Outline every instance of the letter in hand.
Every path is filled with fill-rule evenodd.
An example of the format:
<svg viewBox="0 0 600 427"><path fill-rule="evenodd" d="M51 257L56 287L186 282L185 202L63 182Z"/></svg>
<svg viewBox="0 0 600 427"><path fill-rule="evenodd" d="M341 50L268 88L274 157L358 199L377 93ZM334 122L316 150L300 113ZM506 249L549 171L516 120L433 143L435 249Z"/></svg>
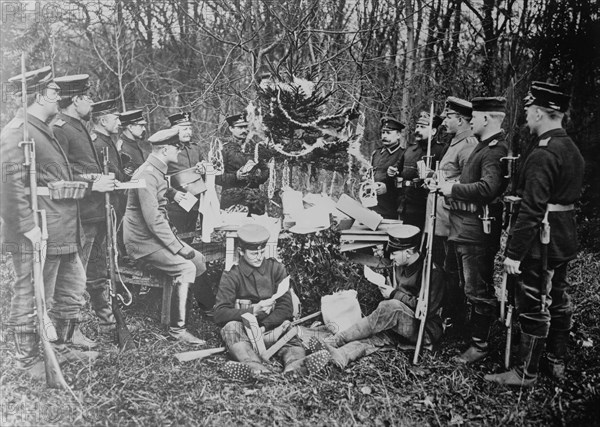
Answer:
<svg viewBox="0 0 600 427"><path fill-rule="evenodd" d="M262 300L257 303L253 305L253 313L255 316L261 313L263 313L266 315L270 314L274 306L274 302L272 300L268 299L266 300Z"/></svg>
<svg viewBox="0 0 600 427"><path fill-rule="evenodd" d="M394 287L387 285L379 285L379 290L382 295L385 299L389 299L392 293L395 289Z"/></svg>
<svg viewBox="0 0 600 427"><path fill-rule="evenodd" d="M202 162L198 162L195 166L196 170L197 173L203 175L206 173L205 167L204 166Z"/></svg>
<svg viewBox="0 0 600 427"><path fill-rule="evenodd" d="M109 192L114 190L115 186L115 181L114 174L110 175L100 175L93 181L92 186L92 191L101 192Z"/></svg>
<svg viewBox="0 0 600 427"><path fill-rule="evenodd" d="M520 266L520 261L512 260L511 258L507 257L506 257L503 264L504 264L504 268L507 273L511 275L517 275L521 273Z"/></svg>
<svg viewBox="0 0 600 427"><path fill-rule="evenodd" d="M178 252L178 254L182 256L184 258L189 260L194 258L195 256L195 251L191 248L188 246L183 246Z"/></svg>
<svg viewBox="0 0 600 427"><path fill-rule="evenodd" d="M178 191L176 191L174 196L174 200L176 203L180 203L183 199L185 195L185 193Z"/></svg>

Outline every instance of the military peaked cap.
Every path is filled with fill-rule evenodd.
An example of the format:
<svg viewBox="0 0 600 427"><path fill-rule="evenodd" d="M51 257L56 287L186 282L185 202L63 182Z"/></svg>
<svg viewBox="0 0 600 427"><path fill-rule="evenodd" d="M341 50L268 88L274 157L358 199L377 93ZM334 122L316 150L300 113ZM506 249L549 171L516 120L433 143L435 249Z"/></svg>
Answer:
<svg viewBox="0 0 600 427"><path fill-rule="evenodd" d="M42 92L44 89L49 88L57 90L61 89L53 80L51 66L45 66L45 67L27 72L25 73L26 87L27 94L33 94L37 92ZM22 92L22 86L23 74L9 78L8 82L13 85L13 90L16 95Z"/></svg>
<svg viewBox="0 0 600 427"><path fill-rule="evenodd" d="M430 117L430 113L424 111L420 113L420 116L416 123L422 125L429 126ZM438 116L439 115L434 115L432 122L432 126L435 130L443 121L442 117Z"/></svg>
<svg viewBox="0 0 600 427"><path fill-rule="evenodd" d="M256 250L264 248L270 236L269 231L263 226L256 224L245 224L240 227L237 232L238 236L239 246L243 249Z"/></svg>
<svg viewBox="0 0 600 427"><path fill-rule="evenodd" d="M55 78L55 82L60 88L60 93L61 97L70 97L82 95L86 94L90 87L88 74L80 74L76 75L69 75Z"/></svg>
<svg viewBox="0 0 600 427"><path fill-rule="evenodd" d="M242 112L242 113L237 114L226 117L225 119L230 127L243 127L248 126L247 118L247 114L246 112Z"/></svg>
<svg viewBox="0 0 600 427"><path fill-rule="evenodd" d="M400 131L405 128L405 125L403 124L398 120L393 117L390 116L386 116L381 119L381 129L384 130L395 130Z"/></svg>
<svg viewBox="0 0 600 427"><path fill-rule="evenodd" d="M402 224L387 230L388 236L388 250L395 251L411 248L417 246L419 242L419 235L420 229L417 227L412 225Z"/></svg>
<svg viewBox="0 0 600 427"><path fill-rule="evenodd" d="M176 128L169 128L167 129L159 130L148 138L148 142L153 145L173 145L177 146L182 144L179 139L179 130Z"/></svg>
<svg viewBox="0 0 600 427"><path fill-rule="evenodd" d="M191 112L180 112L182 113L178 113L168 116L168 120L169 120L171 126L181 125L182 126L186 126L191 125Z"/></svg>
<svg viewBox="0 0 600 427"><path fill-rule="evenodd" d="M107 100L96 102L91 105L92 111L93 116L100 116L110 114L119 115L118 103L116 99Z"/></svg>
<svg viewBox="0 0 600 427"><path fill-rule="evenodd" d="M143 116L142 110L129 110L122 113L120 115L121 126L125 126L133 124L145 125L147 123Z"/></svg>
<svg viewBox="0 0 600 427"><path fill-rule="evenodd" d="M482 112L505 112L506 104L506 98L502 97L476 97L471 100L472 106L472 110Z"/></svg>
<svg viewBox="0 0 600 427"><path fill-rule="evenodd" d="M545 82L533 81L529 92L525 99L525 106L535 105L555 110L561 112L566 112L569 106L570 96L564 93L558 85Z"/></svg>
<svg viewBox="0 0 600 427"><path fill-rule="evenodd" d="M446 100L444 115L446 115L451 112L454 112L466 117L471 117L473 109L472 103L466 100L459 98L450 96Z"/></svg>

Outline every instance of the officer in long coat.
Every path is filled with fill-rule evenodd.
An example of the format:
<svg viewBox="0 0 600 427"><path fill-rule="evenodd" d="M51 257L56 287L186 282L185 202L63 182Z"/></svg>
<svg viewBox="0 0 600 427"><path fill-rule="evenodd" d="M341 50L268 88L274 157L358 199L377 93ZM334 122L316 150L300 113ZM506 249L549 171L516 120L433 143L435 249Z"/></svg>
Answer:
<svg viewBox="0 0 600 427"><path fill-rule="evenodd" d="M537 144L525 160L518 177L517 195L522 199L513 220L504 265L507 274L519 275L517 293L515 300L522 332L521 337L518 363L513 369L505 373L485 376L486 380L514 386L532 386L537 376L539 360L547 338L548 362L550 374L559 379L564 378L567 347L571 327L573 307L568 292L567 270L569 261L576 257L578 243L574 205L582 193L584 166L584 160L578 148L562 127L562 120L568 108L570 97L557 85L541 82L533 82L529 94L525 100L526 122L530 132L537 136Z"/></svg>
<svg viewBox="0 0 600 427"><path fill-rule="evenodd" d="M142 110L138 109L125 111L119 115L122 130L121 137L117 142L117 147L121 152L123 167L126 175L131 177L137 168L143 164L150 152L150 148L144 140L147 122L144 117Z"/></svg>

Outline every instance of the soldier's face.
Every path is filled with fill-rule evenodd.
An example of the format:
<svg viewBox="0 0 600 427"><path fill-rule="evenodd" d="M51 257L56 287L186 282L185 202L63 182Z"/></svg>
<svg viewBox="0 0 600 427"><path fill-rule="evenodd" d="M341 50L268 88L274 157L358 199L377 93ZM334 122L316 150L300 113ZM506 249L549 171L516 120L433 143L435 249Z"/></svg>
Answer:
<svg viewBox="0 0 600 427"><path fill-rule="evenodd" d="M429 126L427 125L421 124L417 124L416 127L415 132L415 136L418 141L422 141L430 139L429 138L430 133Z"/></svg>
<svg viewBox="0 0 600 427"><path fill-rule="evenodd" d="M246 262L252 266L257 268L261 266L265 258L265 248L255 250L247 249L241 250L241 254L243 258Z"/></svg>
<svg viewBox="0 0 600 427"><path fill-rule="evenodd" d="M459 114L452 112L447 112L441 125L446 127L446 132L450 134L454 134L457 133L459 124L460 124L461 118Z"/></svg>
<svg viewBox="0 0 600 427"><path fill-rule="evenodd" d="M395 251L390 254L390 258L394 266L403 266L407 265L409 260L414 253L413 247L407 249L399 250Z"/></svg>
<svg viewBox="0 0 600 427"><path fill-rule="evenodd" d="M248 134L248 127L246 126L233 126L229 128L231 132L234 137L235 138L239 140L244 140Z"/></svg>
<svg viewBox="0 0 600 427"><path fill-rule="evenodd" d="M81 119L85 120L89 120L91 113L92 99L86 95L81 96L77 96L74 100L74 104L78 115Z"/></svg>
<svg viewBox="0 0 600 427"><path fill-rule="evenodd" d="M145 126L138 124L132 124L127 127L130 131L133 136L138 139L141 139L145 130Z"/></svg>
<svg viewBox="0 0 600 427"><path fill-rule="evenodd" d="M473 115L471 121L470 121L473 134L478 137L483 135L487 122L486 113L478 111L473 111Z"/></svg>
<svg viewBox="0 0 600 427"><path fill-rule="evenodd" d="M120 124L120 120L118 116L114 114L109 114L105 116L104 116L102 120L103 127L105 128L108 133L113 134L119 133L118 132L118 131Z"/></svg>
<svg viewBox="0 0 600 427"><path fill-rule="evenodd" d="M59 91L49 88L45 90L44 95L38 98L39 103L44 106L49 116L55 116L58 112L58 101L60 98Z"/></svg>
<svg viewBox="0 0 600 427"><path fill-rule="evenodd" d="M539 111L534 104L529 106L525 107L526 120L526 124L532 134L537 134L537 125L539 118Z"/></svg>
<svg viewBox="0 0 600 427"><path fill-rule="evenodd" d="M177 163L178 161L178 155L181 150L182 149L178 147L173 145L169 145L164 148L164 153L165 161L168 163Z"/></svg>
<svg viewBox="0 0 600 427"><path fill-rule="evenodd" d="M179 126L179 138L181 142L187 143L191 141L192 135L192 127L190 126Z"/></svg>
<svg viewBox="0 0 600 427"><path fill-rule="evenodd" d="M381 136L383 144L386 146L391 146L395 145L400 142L400 133L398 130L384 129L382 131L382 136Z"/></svg>

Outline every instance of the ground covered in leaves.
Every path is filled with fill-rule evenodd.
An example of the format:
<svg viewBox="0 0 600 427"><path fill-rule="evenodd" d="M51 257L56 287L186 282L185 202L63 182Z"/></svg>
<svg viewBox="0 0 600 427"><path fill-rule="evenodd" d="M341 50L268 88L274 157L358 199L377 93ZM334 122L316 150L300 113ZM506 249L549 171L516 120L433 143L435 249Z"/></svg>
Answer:
<svg viewBox="0 0 600 427"><path fill-rule="evenodd" d="M136 298L136 303L125 311L128 322L137 328L135 334L136 350L121 354L112 346L107 346L94 366L72 365L64 368L64 375L81 402L80 406L66 391L49 389L20 375L11 359L12 343L5 338L0 351L1 425L351 425L574 425L579 426L600 425L600 263L597 254L581 254L570 270L576 323L569 347L568 379L560 384L542 376L531 390L508 389L482 381L485 374L501 369L502 359L500 352L473 367L459 367L452 359L465 345L461 338L445 338L435 353L425 353L418 366L411 365L412 354L395 351L380 352L362 359L345 370L330 368L322 374L308 377L284 377L278 374L249 382L237 382L223 378L221 370L227 358L223 355L181 364L172 355L191 348L167 340L159 324L160 294L153 292ZM211 347L221 346L218 329L196 310L191 317L191 328L209 341ZM3 262L0 270L2 279L0 316L6 321L12 276L10 263ZM94 320L89 313L84 328L89 335L94 336ZM502 337L495 338L497 348L503 345Z"/></svg>

